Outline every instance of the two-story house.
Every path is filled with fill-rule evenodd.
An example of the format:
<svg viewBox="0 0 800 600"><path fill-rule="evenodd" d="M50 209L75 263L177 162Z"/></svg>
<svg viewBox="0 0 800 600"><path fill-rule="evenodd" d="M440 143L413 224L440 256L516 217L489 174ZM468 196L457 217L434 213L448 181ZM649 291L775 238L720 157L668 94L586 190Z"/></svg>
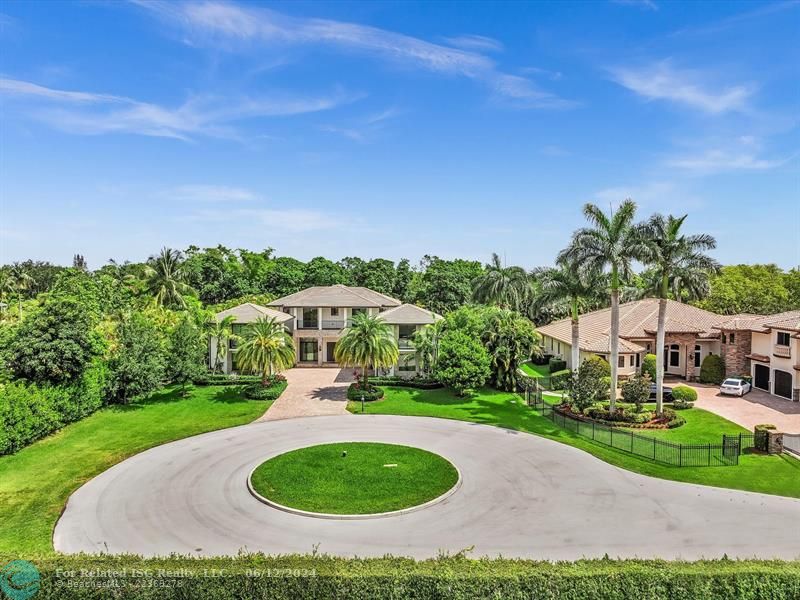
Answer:
<svg viewBox="0 0 800 600"><path fill-rule="evenodd" d="M312 367L338 367L335 357L336 344L354 315L362 312L371 315L377 315L392 327L400 353L398 363L388 370L388 374L411 376L417 374L416 357L412 339L416 330L443 317L414 305L402 303L398 300L365 287L352 287L340 285L312 287L275 300L266 307L250 304L244 304L219 313L216 318L220 320L229 315L235 315L234 331L239 332L248 324L260 318L274 318L283 324L292 335L295 345L297 366ZM237 372L235 341L229 341L231 350L224 366L225 373ZM209 344L209 359L211 363L216 355L216 340L212 339Z"/></svg>

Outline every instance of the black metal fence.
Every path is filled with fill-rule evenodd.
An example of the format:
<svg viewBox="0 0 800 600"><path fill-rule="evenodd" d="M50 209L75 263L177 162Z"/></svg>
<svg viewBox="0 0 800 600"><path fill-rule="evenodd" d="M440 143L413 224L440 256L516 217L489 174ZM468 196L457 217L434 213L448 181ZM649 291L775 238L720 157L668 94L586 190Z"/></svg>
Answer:
<svg viewBox="0 0 800 600"><path fill-rule="evenodd" d="M738 445L740 450L740 454L744 454L748 450L755 448L755 433L739 433L741 434L731 435L723 434L723 443L728 443L735 440Z"/></svg>
<svg viewBox="0 0 800 600"><path fill-rule="evenodd" d="M527 404L532 408L561 427L605 445L644 458L665 464L681 467L718 466L729 466L738 465L741 448L740 436L724 436L721 444L678 444L635 433L628 430L603 424L590 420L585 420L562 411L543 400L541 389L525 389L523 393ZM749 434L742 434L743 438Z"/></svg>

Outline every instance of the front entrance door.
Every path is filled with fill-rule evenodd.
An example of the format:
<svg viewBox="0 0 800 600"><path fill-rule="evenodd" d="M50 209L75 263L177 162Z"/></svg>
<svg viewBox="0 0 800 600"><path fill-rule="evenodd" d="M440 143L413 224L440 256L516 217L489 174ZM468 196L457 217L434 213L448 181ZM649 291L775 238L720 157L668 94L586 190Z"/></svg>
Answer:
<svg viewBox="0 0 800 600"><path fill-rule="evenodd" d="M308 363L316 363L318 360L318 345L316 339L301 339L299 345L300 356L299 358L301 362Z"/></svg>
<svg viewBox="0 0 800 600"><path fill-rule="evenodd" d="M335 356L335 352L336 342L326 342L326 361L332 363L336 362Z"/></svg>
<svg viewBox="0 0 800 600"><path fill-rule="evenodd" d="M764 365L756 364L754 370L754 387L764 390L769 391L769 381L770 369Z"/></svg>
<svg viewBox="0 0 800 600"><path fill-rule="evenodd" d="M790 399L792 398L792 377L790 373L778 370L774 370L774 394L783 397Z"/></svg>

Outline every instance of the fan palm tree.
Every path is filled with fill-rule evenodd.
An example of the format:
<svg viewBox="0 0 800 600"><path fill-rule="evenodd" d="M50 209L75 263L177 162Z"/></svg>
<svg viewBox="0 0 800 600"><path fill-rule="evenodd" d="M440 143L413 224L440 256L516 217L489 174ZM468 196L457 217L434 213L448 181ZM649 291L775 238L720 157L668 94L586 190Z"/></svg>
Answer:
<svg viewBox="0 0 800 600"><path fill-rule="evenodd" d="M245 371L260 373L262 377L262 385L267 385L269 379L274 373L291 367L295 361L295 352L294 341L284 326L274 318L262 318L249 325L243 332L241 345L236 350L237 361Z"/></svg>
<svg viewBox="0 0 800 600"><path fill-rule="evenodd" d="M183 269L183 257L180 251L167 248L163 248L158 256L151 257L145 270L148 290L158 306L186 308L186 303L184 296L192 292L191 287L185 283L185 277Z"/></svg>
<svg viewBox="0 0 800 600"><path fill-rule="evenodd" d="M361 367L364 389L368 389L368 368L390 367L397 362L399 354L398 346L392 328L378 316L360 313L353 316L351 323L335 346L335 360L344 366Z"/></svg>
<svg viewBox="0 0 800 600"><path fill-rule="evenodd" d="M493 252L491 262L482 274L473 280L473 300L479 303L494 305L519 311L525 304L531 293L531 286L529 277L525 270L518 266L503 267L499 256Z"/></svg>
<svg viewBox="0 0 800 600"><path fill-rule="evenodd" d="M647 252L644 258L654 271L654 278L658 284L656 294L659 299L657 336L656 343L656 413L661 414L663 410L663 391L665 328L667 303L671 285L680 277L682 286L695 290L707 285L709 273L718 271L720 267L719 262L703 253L716 247L716 242L713 236L706 234L685 236L681 230L687 216L677 217L654 214L641 229L647 246Z"/></svg>
<svg viewBox="0 0 800 600"><path fill-rule="evenodd" d="M534 273L539 283L539 292L536 299L537 306L556 306L567 303L571 320L571 367L573 371L578 369L580 360L579 325L579 317L589 304L596 300L607 291L607 279L601 272L592 270L583 271L568 263L562 263L556 267L535 269Z"/></svg>
<svg viewBox="0 0 800 600"><path fill-rule="evenodd" d="M239 338L233 332L233 325L236 319L235 315L230 315L220 320L213 318L206 322L206 332L209 338L216 338L216 347L215 360L211 372L216 373L218 368L225 362L229 345L229 340Z"/></svg>
<svg viewBox="0 0 800 600"><path fill-rule="evenodd" d="M443 318L433 323L426 325L414 333L413 340L416 354L419 359L422 370L425 374L429 374L436 367L438 360L438 353L439 343L446 327L446 322Z"/></svg>
<svg viewBox="0 0 800 600"><path fill-rule="evenodd" d="M629 279L632 273L631 263L647 254L647 248L634 221L636 205L631 199L625 199L616 212L612 211L608 216L596 205L589 203L584 206L583 211L585 217L592 226L579 229L573 235L570 246L560 252L558 261L581 266L582 270L603 272L608 267L610 274L611 310L610 352L611 357L610 412L614 413L617 394L619 344L619 302L620 288L623 281Z"/></svg>

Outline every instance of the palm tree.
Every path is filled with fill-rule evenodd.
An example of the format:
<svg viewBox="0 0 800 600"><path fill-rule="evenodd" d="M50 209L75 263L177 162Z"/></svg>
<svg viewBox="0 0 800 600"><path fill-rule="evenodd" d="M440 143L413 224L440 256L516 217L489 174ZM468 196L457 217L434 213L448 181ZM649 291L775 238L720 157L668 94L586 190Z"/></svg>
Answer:
<svg viewBox="0 0 800 600"><path fill-rule="evenodd" d="M611 357L610 412L614 413L617 393L619 342L619 297L622 281L627 279L632 275L631 262L646 255L647 248L633 222L637 206L631 199L625 199L618 210L607 215L596 205L589 203L584 206L583 211L585 217L593 227L582 228L574 232L570 246L562 251L559 255L558 261L580 266L585 271L604 271L607 267L610 272L611 312L610 353Z"/></svg>
<svg viewBox="0 0 800 600"><path fill-rule="evenodd" d="M399 355L399 350L392 328L378 316L360 313L353 316L351 323L335 346L335 360L344 366L361 367L363 379L363 388L368 389L368 368L390 367L397 362Z"/></svg>
<svg viewBox="0 0 800 600"><path fill-rule="evenodd" d="M680 230L688 215L677 217L654 214L642 228L647 247L647 254L644 260L654 269L654 277L659 286L655 291L659 301L656 347L656 413L661 414L663 410L663 390L665 327L667 304L671 283L674 285L679 277L682 286L697 290L707 284L709 272L719 271L720 266L717 261L702 252L716 248L716 242L712 235L704 234L686 236Z"/></svg>
<svg viewBox="0 0 800 600"><path fill-rule="evenodd" d="M266 386L273 373L291 367L295 361L295 349L293 339L284 326L274 318L261 318L251 324L244 330L241 343L236 350L237 361L244 370L262 374L262 385Z"/></svg>
<svg viewBox="0 0 800 600"><path fill-rule="evenodd" d="M413 338L414 346L421 365L422 369L425 374L429 374L436 367L438 360L438 351L439 343L446 327L446 322L443 318L433 323L426 325L414 333Z"/></svg>
<svg viewBox="0 0 800 600"><path fill-rule="evenodd" d="M530 296L531 292L530 280L525 270L518 266L503 267L499 256L493 252L491 264L487 265L485 271L473 281L473 300L479 303L494 305L515 310L520 310Z"/></svg>
<svg viewBox="0 0 800 600"><path fill-rule="evenodd" d="M234 323L236 319L235 315L230 315L220 320L213 318L206 322L206 332L209 338L216 338L216 348L215 361L211 371L216 373L217 369L224 363L227 355L230 340L238 337L232 331Z"/></svg>
<svg viewBox="0 0 800 600"><path fill-rule="evenodd" d="M563 263L554 268L543 268L535 269L534 273L539 283L539 292L536 299L537 306L556 306L567 303L571 320L571 367L573 371L578 369L580 363L579 316L591 302L607 291L607 279L601 272L592 270L583 271L568 263Z"/></svg>
<svg viewBox="0 0 800 600"><path fill-rule="evenodd" d="M185 294L191 293L192 288L184 282L183 260L182 253L178 250L163 248L158 256L150 257L148 265L144 272L147 279L147 288L158 306L176 306L180 308L186 308Z"/></svg>
<svg viewBox="0 0 800 600"><path fill-rule="evenodd" d="M22 266L18 264L13 264L4 283L5 289L11 292L16 292L18 303L19 318L22 318L22 299L23 293L31 289L36 282L32 276L26 272Z"/></svg>
<svg viewBox="0 0 800 600"><path fill-rule="evenodd" d="M481 339L490 357L492 373L490 379L491 384L498 389L508 391L516 391L517 383L517 374L522 364L527 361L542 354L541 343L541 337L535 329L531 321L518 313L507 309L498 308L491 311L486 319L485 328L481 335Z"/></svg>

